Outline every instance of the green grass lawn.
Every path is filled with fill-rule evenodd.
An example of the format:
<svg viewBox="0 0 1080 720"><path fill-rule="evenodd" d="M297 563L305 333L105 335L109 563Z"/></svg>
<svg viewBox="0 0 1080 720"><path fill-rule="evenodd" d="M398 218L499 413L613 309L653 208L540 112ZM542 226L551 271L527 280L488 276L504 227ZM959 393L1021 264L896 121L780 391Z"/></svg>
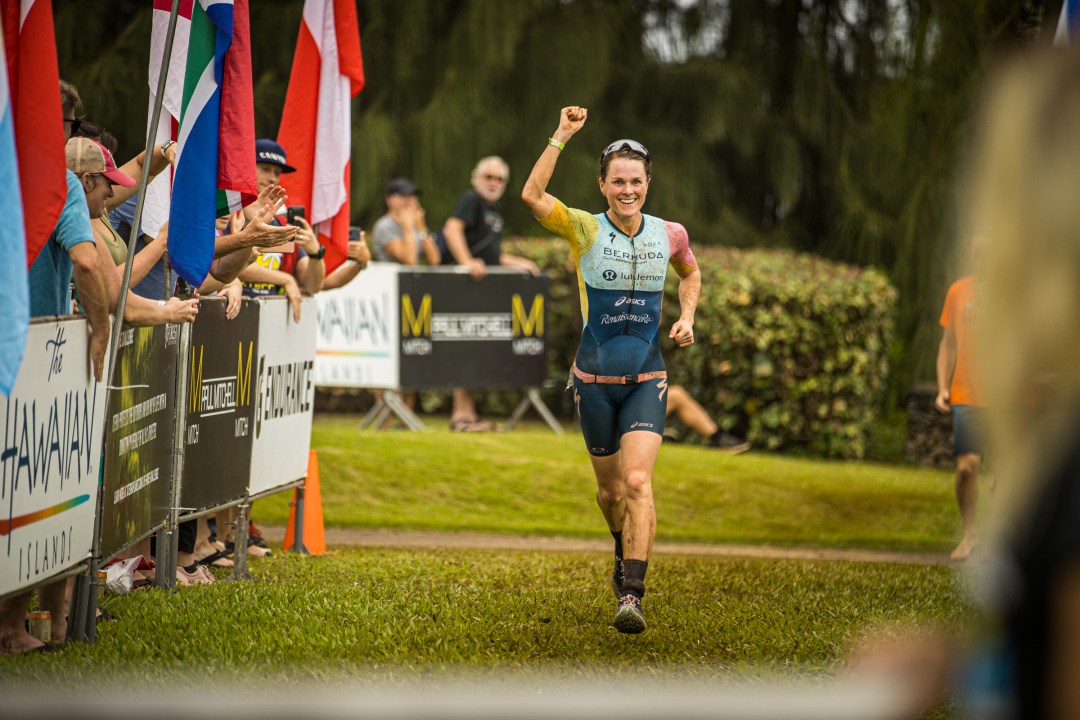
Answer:
<svg viewBox="0 0 1080 720"><path fill-rule="evenodd" d="M538 424L507 433L449 433L442 422L433 422L434 432L358 431L356 416L318 415L315 420L312 445L318 452L325 522L327 526L465 531L593 537L605 535L603 521L594 503L595 483L582 439L573 428L560 438ZM952 548L960 535L950 473L899 466L799 459L754 452L732 457L699 446L664 445L654 473L659 540L841 547L943 552ZM259 523L282 524L287 520L289 493L258 502L253 517Z"/></svg>
<svg viewBox="0 0 1080 720"><path fill-rule="evenodd" d="M604 553L370 549L337 548L329 555L312 558L278 555L251 563L257 580L105 597L102 604L120 619L99 625L98 643L68 645L56 653L0 658L0 692L36 688L42 693L79 681L99 687L209 687L307 684L341 680L404 686L433 678L473 676L530 681L544 676L610 688L613 678L700 680L794 677L816 681L839 668L856 637L883 624L930 621L957 628L966 614L956 568L937 566L762 560L660 555L651 562L645 606L650 628L641 636L622 636L610 626L615 604L608 585L611 557ZM608 537L594 502L594 482L581 439L573 431L560 438L537 426L502 434L359 432L354 417L317 416L312 444L318 450L325 519L330 526ZM753 453L730 457L699 446L664 446L654 475L660 540L944 551L952 546L956 525L949 473L871 464L822 462ZM285 523L289 492L257 503L254 516L259 523Z"/></svg>
<svg viewBox="0 0 1080 720"><path fill-rule="evenodd" d="M343 677L402 682L429 674L492 672L510 678L545 672L586 680L610 674L690 678L750 676L777 671L811 677L836 668L856 636L875 624L899 621L936 620L955 625L963 611L955 571L947 567L666 557L652 566L645 606L650 627L642 636L622 636L610 626L615 604L606 580L611 560L594 554L379 550L351 550L315 558L277 556L252 563L259 582L219 583L167 592L150 590L106 598L104 605L121 619L100 625L97 644L70 644L62 652L0 659L0 677L19 683L100 682L119 675L141 687L185 675L227 681L232 674L265 681L299 682Z"/></svg>

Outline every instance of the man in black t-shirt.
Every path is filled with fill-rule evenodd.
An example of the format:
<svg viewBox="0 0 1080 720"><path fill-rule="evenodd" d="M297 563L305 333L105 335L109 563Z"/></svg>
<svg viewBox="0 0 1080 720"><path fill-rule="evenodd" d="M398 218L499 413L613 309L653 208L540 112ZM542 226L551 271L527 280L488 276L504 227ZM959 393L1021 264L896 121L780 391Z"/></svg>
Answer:
<svg viewBox="0 0 1080 720"><path fill-rule="evenodd" d="M489 156L480 160L472 172L471 181L472 188L462 195L443 227L443 233L450 258L444 258L444 263L468 266L471 276L477 279L485 275L487 266L501 266L519 267L535 275L539 275L539 269L532 261L501 252L503 219L498 203L505 190L508 181L509 167L503 159L497 156Z"/></svg>
<svg viewBox="0 0 1080 720"><path fill-rule="evenodd" d="M503 220L498 203L506 188L509 172L508 164L499 156L487 156L478 162L471 175L471 188L459 200L443 228L443 234L450 257L443 259L444 264L456 264L468 267L470 276L478 280L486 274L488 266L500 266L517 267L534 275L539 275L539 268L531 260L501 252ZM453 390L453 407L451 417L451 429L459 431L486 431L494 429L492 424L479 421L471 389L458 389Z"/></svg>

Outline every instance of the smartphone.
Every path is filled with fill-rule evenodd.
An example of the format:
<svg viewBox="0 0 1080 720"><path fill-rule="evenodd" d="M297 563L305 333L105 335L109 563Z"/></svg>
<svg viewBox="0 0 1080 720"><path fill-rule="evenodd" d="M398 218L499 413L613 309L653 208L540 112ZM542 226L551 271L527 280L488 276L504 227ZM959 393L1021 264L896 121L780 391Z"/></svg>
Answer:
<svg viewBox="0 0 1080 720"><path fill-rule="evenodd" d="M349 231L349 242L355 242L360 241L362 229L357 226L350 226Z"/></svg>
<svg viewBox="0 0 1080 720"><path fill-rule="evenodd" d="M300 223L296 222L297 217L305 218L305 208L302 206L288 206L286 209L286 214L287 224L301 227Z"/></svg>

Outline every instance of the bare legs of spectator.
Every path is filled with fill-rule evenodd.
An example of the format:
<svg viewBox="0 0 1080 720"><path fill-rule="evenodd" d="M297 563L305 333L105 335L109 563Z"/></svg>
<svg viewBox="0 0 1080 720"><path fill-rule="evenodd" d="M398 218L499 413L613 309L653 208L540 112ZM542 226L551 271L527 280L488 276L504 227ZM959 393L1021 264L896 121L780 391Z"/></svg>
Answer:
<svg viewBox="0 0 1080 720"><path fill-rule="evenodd" d="M485 431L491 431L496 429L494 425L480 420L475 405L473 391L468 389L454 389L452 393L453 401L450 425L452 430L468 432Z"/></svg>
<svg viewBox="0 0 1080 720"><path fill-rule="evenodd" d="M194 554L199 564L223 568L230 568L234 566L234 562L225 556L224 552L210 543L210 531L206 516L197 519L197 528Z"/></svg>
<svg viewBox="0 0 1080 720"><path fill-rule="evenodd" d="M718 427L703 407L680 385L671 385L668 391L667 414L675 416L678 421L694 432L704 438L709 438L718 431Z"/></svg>
<svg viewBox="0 0 1080 720"><path fill-rule="evenodd" d="M398 393L402 400L409 409L415 411L418 395L416 391L404 391ZM394 415L390 414L381 423L379 429L388 429L394 423ZM382 400L384 390L375 390L374 395L377 401Z"/></svg>
<svg viewBox="0 0 1080 720"><path fill-rule="evenodd" d="M981 462L980 455L969 453L956 456L957 471L955 489L958 505L963 524L963 537L961 541L951 554L951 559L958 561L964 561L969 556L975 547L977 539L976 516L979 492L978 483L978 473Z"/></svg>
<svg viewBox="0 0 1080 720"><path fill-rule="evenodd" d="M220 540L224 539L227 545L231 543L235 548L237 533L236 524L239 518L239 509L234 506L218 512L217 516L218 538ZM249 556L260 558L271 554L269 550L254 544L249 544L246 551Z"/></svg>
<svg viewBox="0 0 1080 720"><path fill-rule="evenodd" d="M704 408L681 385L672 385L668 387L667 416L674 415L679 422L706 440L709 446L731 454L743 453L750 448L750 444L743 439L722 431ZM675 435L671 439L677 439Z"/></svg>
<svg viewBox="0 0 1080 720"><path fill-rule="evenodd" d="M31 635L27 632L25 623L32 593L27 592L0 602L0 654L17 654L41 648L45 643ZM69 579L63 579L38 588L39 609L50 612L52 621L50 641L54 643L62 643L66 641Z"/></svg>
<svg viewBox="0 0 1080 720"><path fill-rule="evenodd" d="M31 594L29 592L0 601L0 654L16 654L34 650L43 646L43 642L33 637L26 631L25 622Z"/></svg>
<svg viewBox="0 0 1080 720"><path fill-rule="evenodd" d="M72 583L70 579L64 579L39 588L39 609L50 612L51 622L51 643L63 643L66 639L69 593Z"/></svg>

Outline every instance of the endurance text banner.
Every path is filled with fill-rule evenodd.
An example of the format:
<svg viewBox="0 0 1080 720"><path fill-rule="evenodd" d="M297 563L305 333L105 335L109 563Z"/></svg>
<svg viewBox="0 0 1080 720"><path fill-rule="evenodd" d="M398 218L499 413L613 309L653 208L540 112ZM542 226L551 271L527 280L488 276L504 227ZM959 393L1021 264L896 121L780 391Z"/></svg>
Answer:
<svg viewBox="0 0 1080 720"><path fill-rule="evenodd" d="M317 304L313 298L305 298L302 304L300 324L294 322L290 304L285 297L275 296L258 299L260 310L253 449L248 493L254 495L306 477L313 418L315 344Z"/></svg>

